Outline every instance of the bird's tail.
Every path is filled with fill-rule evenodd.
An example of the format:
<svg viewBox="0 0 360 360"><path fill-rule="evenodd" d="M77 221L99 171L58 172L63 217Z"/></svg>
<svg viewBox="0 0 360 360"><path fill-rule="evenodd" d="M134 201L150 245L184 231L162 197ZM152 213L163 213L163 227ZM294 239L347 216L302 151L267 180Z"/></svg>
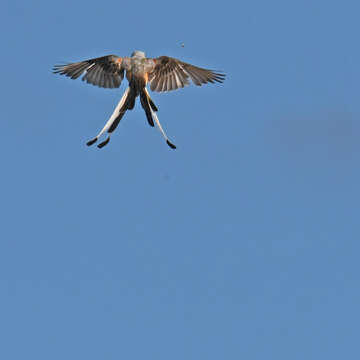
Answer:
<svg viewBox="0 0 360 360"><path fill-rule="evenodd" d="M134 108L136 96L137 96L135 91L133 88L129 87L129 91L123 105L120 110L118 115L114 120L110 126L108 130L108 133L112 133L116 128L127 110L131 110Z"/></svg>
<svg viewBox="0 0 360 360"><path fill-rule="evenodd" d="M145 88L140 91L140 99L141 105L145 112L147 120L150 126L154 127L153 117L152 114L152 110L157 111L157 109L150 97L148 97L146 91L145 93ZM153 109L155 108L156 110Z"/></svg>
<svg viewBox="0 0 360 360"><path fill-rule="evenodd" d="M102 135L107 131L110 134L114 131L127 110L131 110L134 108L136 97L140 95L141 104L145 112L148 121L151 126L154 126L154 120L157 125L159 129L166 141L169 146L175 150L176 146L170 142L166 134L162 128L156 113L158 110L156 106L150 97L150 96L145 86L139 91L137 91L137 87L129 85L110 118L107 122L103 128L96 137L86 143L89 146L95 143L99 138ZM110 140L110 135L97 146L101 148L108 144Z"/></svg>
<svg viewBox="0 0 360 360"><path fill-rule="evenodd" d="M141 104L146 114L147 118L148 121L151 126L154 126L154 120L159 128L159 129L166 141L169 146L175 150L176 146L170 142L166 134L162 128L162 127L156 113L158 110L156 106L152 100L146 88L147 87L144 87L140 94L140 98Z"/></svg>
<svg viewBox="0 0 360 360"><path fill-rule="evenodd" d="M103 128L96 137L86 143L89 146L95 143L101 135L107 131L108 133L112 133L116 128L127 110L131 110L134 108L136 96L136 92L134 88L128 87L124 93L123 96L114 111L110 118ZM110 134L106 139L106 140L99 144L98 147L101 148L105 146L110 140Z"/></svg>

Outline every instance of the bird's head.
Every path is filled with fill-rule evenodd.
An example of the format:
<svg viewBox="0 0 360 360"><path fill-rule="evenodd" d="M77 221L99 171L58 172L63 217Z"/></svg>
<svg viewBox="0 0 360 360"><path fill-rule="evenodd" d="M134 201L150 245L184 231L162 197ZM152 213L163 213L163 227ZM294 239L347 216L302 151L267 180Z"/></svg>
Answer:
<svg viewBox="0 0 360 360"><path fill-rule="evenodd" d="M145 53L142 51L135 50L137 51L132 51L134 52L130 55L133 57L145 58Z"/></svg>

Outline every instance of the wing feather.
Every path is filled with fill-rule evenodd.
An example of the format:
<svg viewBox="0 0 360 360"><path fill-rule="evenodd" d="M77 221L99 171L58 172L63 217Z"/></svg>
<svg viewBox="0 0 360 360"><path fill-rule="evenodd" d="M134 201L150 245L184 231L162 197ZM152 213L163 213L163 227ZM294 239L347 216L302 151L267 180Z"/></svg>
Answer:
<svg viewBox="0 0 360 360"><path fill-rule="evenodd" d="M124 69L121 65L123 59L115 55L110 55L87 60L80 62L61 65L54 65L53 72L70 77L72 79L77 79L85 72L82 80L94 85L105 88L112 88L119 87L124 76Z"/></svg>
<svg viewBox="0 0 360 360"><path fill-rule="evenodd" d="M171 86L170 84L171 87L171 90L175 90L176 89L176 85L175 76L173 72L171 75L170 73L171 84L170 82Z"/></svg>
<svg viewBox="0 0 360 360"><path fill-rule="evenodd" d="M189 84L189 79L191 79L194 84L198 86L208 83L213 83L217 82L222 83L225 79L225 74L211 70L198 67L181 61L177 59L165 56L161 56L161 57L153 59L155 63L154 69L149 74L150 90L160 92L165 91L169 91L183 87Z"/></svg>
<svg viewBox="0 0 360 360"><path fill-rule="evenodd" d="M166 80L166 75L164 75L160 77L158 86L158 90L159 92L164 91L163 89L165 88L164 84Z"/></svg>

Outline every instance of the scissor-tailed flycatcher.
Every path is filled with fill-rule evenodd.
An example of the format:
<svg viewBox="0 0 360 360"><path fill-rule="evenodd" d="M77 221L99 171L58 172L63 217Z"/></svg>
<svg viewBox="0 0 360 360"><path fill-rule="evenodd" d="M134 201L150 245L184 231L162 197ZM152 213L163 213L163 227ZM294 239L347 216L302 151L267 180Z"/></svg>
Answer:
<svg viewBox="0 0 360 360"><path fill-rule="evenodd" d="M101 135L107 132L111 134L116 128L126 111L134 108L136 96L140 96L140 101L146 115L149 124L154 127L154 120L170 148L176 149L175 145L171 143L161 126L156 113L158 110L145 87L149 83L152 91L163 92L177 89L189 84L189 77L195 85L200 86L207 83L223 82L226 76L221 73L197 67L174 58L163 56L156 58L146 58L144 52L140 51L134 51L130 57L119 57L114 55L110 55L75 63L64 65L54 65L53 72L68 76L72 79L76 79L85 73L81 80L94 85L105 88L119 88L125 72L129 85L116 108L104 127L95 138L86 143L90 146L95 143ZM110 136L97 146L101 148L107 144L110 140Z"/></svg>

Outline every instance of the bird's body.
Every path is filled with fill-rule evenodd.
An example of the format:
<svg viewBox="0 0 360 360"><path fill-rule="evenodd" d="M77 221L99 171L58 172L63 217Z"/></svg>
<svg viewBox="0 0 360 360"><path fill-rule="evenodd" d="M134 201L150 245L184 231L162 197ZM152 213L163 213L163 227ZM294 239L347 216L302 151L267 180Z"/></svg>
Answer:
<svg viewBox="0 0 360 360"><path fill-rule="evenodd" d="M114 112L104 127L96 137L86 144L91 145L96 142L101 135L106 132L112 133L116 128L126 111L134 108L136 98L139 96L141 104L145 112L149 125L154 126L155 121L167 142L170 147L176 148L168 139L160 124L156 114L157 109L148 92L146 87L149 83L151 90L160 92L169 91L184 87L189 84L189 78L198 86L210 82L223 82L225 75L214 71L200 68L183 62L177 59L165 56L157 58L146 58L144 52L140 51L134 51L130 57L119 57L115 55L110 55L102 57L65 65L58 65L54 66L54 73L58 73L75 79L81 76L85 72L82 80L97 86L107 88L116 88L120 86L125 72L129 85ZM110 134L107 139L98 145L100 149L110 141Z"/></svg>

